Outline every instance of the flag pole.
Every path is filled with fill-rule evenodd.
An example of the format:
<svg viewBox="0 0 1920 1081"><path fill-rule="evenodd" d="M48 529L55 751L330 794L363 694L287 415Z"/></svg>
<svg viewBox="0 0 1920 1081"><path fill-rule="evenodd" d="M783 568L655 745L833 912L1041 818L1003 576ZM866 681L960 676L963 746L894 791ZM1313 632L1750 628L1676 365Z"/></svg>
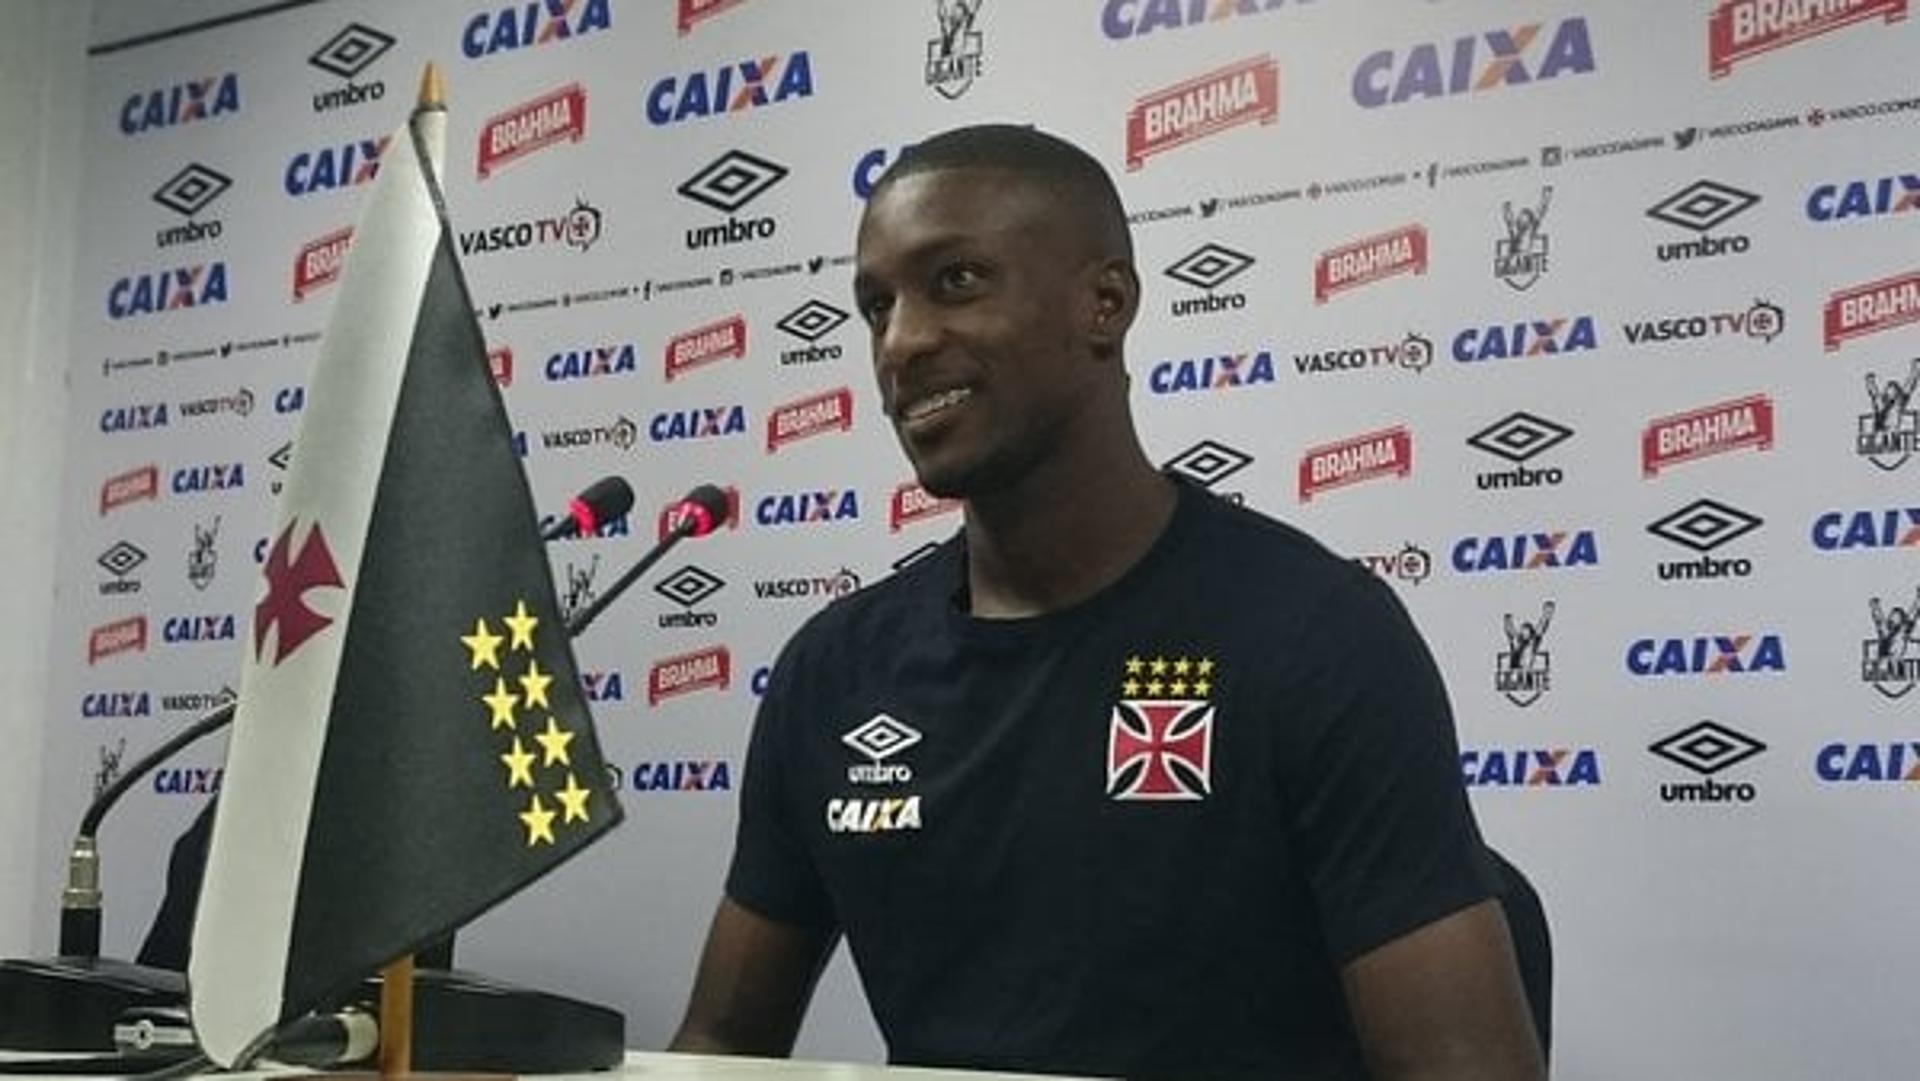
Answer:
<svg viewBox="0 0 1920 1081"><path fill-rule="evenodd" d="M379 1025L379 1068L381 1077L396 1078L411 1074L414 1012L414 960L412 954L407 954L388 964L382 971ZM443 76L437 65L430 60L423 69L414 115L422 111L444 108L446 96Z"/></svg>

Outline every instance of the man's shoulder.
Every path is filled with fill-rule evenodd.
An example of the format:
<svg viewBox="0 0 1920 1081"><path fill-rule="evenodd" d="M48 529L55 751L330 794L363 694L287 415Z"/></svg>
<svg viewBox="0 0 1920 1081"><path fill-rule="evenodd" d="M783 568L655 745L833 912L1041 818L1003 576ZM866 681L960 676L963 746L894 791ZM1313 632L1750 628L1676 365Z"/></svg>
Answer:
<svg viewBox="0 0 1920 1081"><path fill-rule="evenodd" d="M957 578L960 549L957 535L882 578L832 602L802 624L790 641L789 652L812 654L825 649L841 650L862 648L861 644L904 624L919 624L923 632L927 618L939 611L943 596L950 595Z"/></svg>
<svg viewBox="0 0 1920 1081"><path fill-rule="evenodd" d="M1183 557L1197 567L1211 567L1221 582L1253 590L1270 589L1287 591L1297 602L1321 594L1364 589L1373 575L1356 561L1338 554L1305 530L1269 515L1202 491L1193 492L1197 525L1195 543L1188 545Z"/></svg>

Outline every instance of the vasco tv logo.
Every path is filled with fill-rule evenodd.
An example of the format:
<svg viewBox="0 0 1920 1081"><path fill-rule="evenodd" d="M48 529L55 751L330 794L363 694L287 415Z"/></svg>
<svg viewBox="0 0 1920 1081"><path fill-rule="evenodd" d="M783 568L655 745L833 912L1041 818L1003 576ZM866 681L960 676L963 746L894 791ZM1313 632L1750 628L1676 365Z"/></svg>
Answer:
<svg viewBox="0 0 1920 1081"><path fill-rule="evenodd" d="M609 0L538 0L477 13L466 23L461 40L462 53L470 60L483 59L496 53L567 41L575 37L612 27Z"/></svg>
<svg viewBox="0 0 1920 1081"><path fill-rule="evenodd" d="M240 111L241 104L236 73L207 77L130 95L123 103L119 117L119 125L123 135L132 136L156 129L209 120Z"/></svg>
<svg viewBox="0 0 1920 1081"><path fill-rule="evenodd" d="M196 220L197 216L231 187L231 179L224 174L196 162L189 164L160 185L151 195L154 201L188 219L184 224L163 228L156 233L156 247L165 247L219 238L223 227L220 220Z"/></svg>
<svg viewBox="0 0 1920 1081"><path fill-rule="evenodd" d="M822 344L820 340L844 324L851 317L849 312L817 299L810 299L782 317L775 325L782 332L807 344L797 349L784 350L778 355L781 366L815 363L839 359L842 355L842 347L834 344Z"/></svg>
<svg viewBox="0 0 1920 1081"><path fill-rule="evenodd" d="M1555 612L1555 601L1549 600L1544 603L1538 620L1517 620L1511 612L1504 614L1503 626L1507 645L1495 655L1494 689L1515 706L1524 708L1532 705L1551 689L1551 654L1542 646Z"/></svg>
<svg viewBox="0 0 1920 1081"><path fill-rule="evenodd" d="M1228 20L1236 16L1261 14L1290 6L1296 8L1312 0L1174 0L1106 0L1101 15L1102 32L1108 39L1121 40L1148 35L1157 30L1171 30Z"/></svg>
<svg viewBox="0 0 1920 1081"><path fill-rule="evenodd" d="M109 318L115 320L226 303L228 299L227 266L222 260L131 275L117 279L109 289L106 302Z"/></svg>
<svg viewBox="0 0 1920 1081"><path fill-rule="evenodd" d="M814 95L814 81L809 53L803 49L788 56L770 54L725 65L712 72L695 71L683 76L667 76L657 81L647 96L646 111L649 122L656 127L773 105Z"/></svg>
<svg viewBox="0 0 1920 1081"><path fill-rule="evenodd" d="M1916 387L1920 385L1920 358L1914 358L1904 381L1889 377L1883 381L1876 373L1867 372L1864 380L1870 411L1859 416L1855 452L1885 472L1902 467L1920 447L1920 410L1914 407L1913 399Z"/></svg>
<svg viewBox="0 0 1920 1081"><path fill-rule="evenodd" d="M789 175L787 167L750 153L733 148L711 162L675 190L684 197L727 215L723 224L689 227L685 234L686 248L694 250L773 238L777 230L777 222L771 217L742 219L732 216Z"/></svg>
<svg viewBox="0 0 1920 1081"><path fill-rule="evenodd" d="M1647 210L1647 216L1666 224L1698 234L1693 240L1659 243L1655 249L1656 256L1662 263L1745 253L1751 249L1750 237L1742 234L1712 235L1714 231L1760 202L1759 195L1703 178L1674 193Z"/></svg>
<svg viewBox="0 0 1920 1081"><path fill-rule="evenodd" d="M396 41L392 36L354 21L334 35L308 58L308 64L344 80L344 86L315 93L312 97L312 110L317 113L378 101L385 95L385 83L377 79L358 84L354 80L388 51Z"/></svg>
<svg viewBox="0 0 1920 1081"><path fill-rule="evenodd" d="M1755 785L1744 782L1725 782L1713 779L1715 774L1753 758L1766 750L1766 744L1744 733L1710 720L1704 720L1673 733L1650 745L1648 749L1652 754L1700 775L1703 780L1693 782L1661 783L1658 796L1664 803L1751 803L1757 796Z"/></svg>
<svg viewBox="0 0 1920 1081"><path fill-rule="evenodd" d="M1433 362L1434 350L1432 342L1424 336L1410 331L1399 342L1331 348L1309 353L1296 353L1293 358L1297 371L1301 374L1327 374L1371 370L1402 370L1417 373L1424 371Z"/></svg>
<svg viewBox="0 0 1920 1081"><path fill-rule="evenodd" d="M1646 526L1648 532L1669 542L1700 553L1697 559L1664 561L1656 564L1656 573L1661 581L1690 581L1748 577L1754 572L1752 560L1744 558L1715 558L1711 553L1761 527L1763 519L1711 498L1699 498Z"/></svg>
<svg viewBox="0 0 1920 1081"><path fill-rule="evenodd" d="M1154 395L1242 387L1275 382L1271 350L1260 351L1163 361L1152 367L1149 376L1149 387Z"/></svg>
<svg viewBox="0 0 1920 1081"><path fill-rule="evenodd" d="M1171 302L1170 312L1175 318L1246 308L1247 296L1241 292L1220 293L1220 287L1255 265L1253 257L1215 243L1209 242L1183 256L1162 271L1167 277L1201 291L1201 296L1177 298Z"/></svg>
<svg viewBox="0 0 1920 1081"><path fill-rule="evenodd" d="M1516 411L1473 434L1465 440L1469 446L1514 464L1512 469L1476 473L1476 486L1482 491L1554 486L1564 482L1564 472L1558 467L1531 468L1524 464L1571 438L1575 430L1556 422L1524 411Z"/></svg>
<svg viewBox="0 0 1920 1081"><path fill-rule="evenodd" d="M392 137L384 135L333 146L298 152L290 159L283 176L283 184L288 195L295 197L368 183L377 176L382 157Z"/></svg>
<svg viewBox="0 0 1920 1081"><path fill-rule="evenodd" d="M1583 17L1572 17L1555 24L1549 35L1543 34L1544 24L1534 23L1457 38L1444 46L1432 43L1416 44L1402 55L1390 49L1374 52L1361 61L1352 76L1351 93L1356 104L1369 109L1421 99L1516 87L1597 70L1587 24Z"/></svg>
<svg viewBox="0 0 1920 1081"><path fill-rule="evenodd" d="M550 216L525 218L464 232L458 236L461 255L491 254L559 244L583 253L589 250L603 233L604 212L581 196L575 196L572 208Z"/></svg>
<svg viewBox="0 0 1920 1081"><path fill-rule="evenodd" d="M1637 346L1737 334L1768 345L1785 329L1785 312L1781 307L1763 299L1756 299L1753 305L1743 311L1726 311L1644 319L1624 323L1621 328L1629 344Z"/></svg>

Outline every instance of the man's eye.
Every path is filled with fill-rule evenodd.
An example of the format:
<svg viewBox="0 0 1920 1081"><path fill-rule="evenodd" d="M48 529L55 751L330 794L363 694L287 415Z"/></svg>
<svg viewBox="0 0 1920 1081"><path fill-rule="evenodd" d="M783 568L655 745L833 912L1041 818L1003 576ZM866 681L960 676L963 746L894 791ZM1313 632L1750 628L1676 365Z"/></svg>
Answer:
<svg viewBox="0 0 1920 1081"><path fill-rule="evenodd" d="M976 287L985 277L977 267L966 264L955 264L943 268L938 276L942 289L949 291L962 291Z"/></svg>
<svg viewBox="0 0 1920 1081"><path fill-rule="evenodd" d="M883 297L870 297L862 300L857 303L856 307L862 319L871 326L878 325L884 318L891 305L890 299Z"/></svg>

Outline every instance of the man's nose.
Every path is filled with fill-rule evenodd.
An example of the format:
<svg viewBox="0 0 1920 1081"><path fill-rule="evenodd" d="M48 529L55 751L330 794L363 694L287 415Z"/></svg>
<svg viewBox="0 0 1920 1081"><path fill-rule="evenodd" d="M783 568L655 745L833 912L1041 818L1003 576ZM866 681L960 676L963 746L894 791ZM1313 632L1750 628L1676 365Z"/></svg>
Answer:
<svg viewBox="0 0 1920 1081"><path fill-rule="evenodd" d="M937 311L927 302L910 298L896 298L876 345L883 367L896 367L909 364L934 351L940 341L941 327Z"/></svg>

